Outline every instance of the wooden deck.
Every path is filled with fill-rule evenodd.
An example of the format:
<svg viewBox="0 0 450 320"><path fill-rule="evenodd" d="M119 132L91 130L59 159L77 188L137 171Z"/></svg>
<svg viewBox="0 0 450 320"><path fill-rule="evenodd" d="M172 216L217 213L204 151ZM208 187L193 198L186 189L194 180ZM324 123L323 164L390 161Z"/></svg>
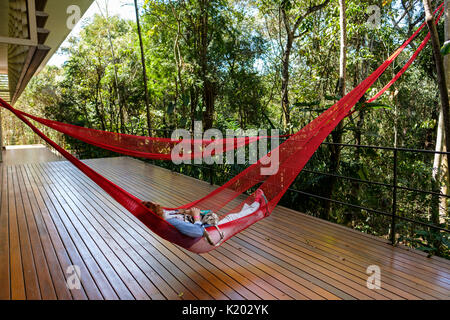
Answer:
<svg viewBox="0 0 450 320"><path fill-rule="evenodd" d="M281 207L277 208L270 218L256 224L211 253L203 255L192 254L157 237L67 161L29 163L1 166L0 256L0 299L432 299L450 299L450 261L434 257L429 259L421 253L391 246L382 240ZM112 180L141 198L158 201L167 206L175 206L202 196L214 189L209 184L128 158L111 158L85 161L91 166ZM367 268L372 264L381 268L381 290L367 289ZM65 282L72 276L71 265L79 266L82 288L69 290Z"/></svg>
<svg viewBox="0 0 450 320"><path fill-rule="evenodd" d="M41 144L37 144L33 145L9 146L6 146L3 152L3 165L11 165L31 163L37 163L55 161L60 161L65 159L53 153L47 148Z"/></svg>

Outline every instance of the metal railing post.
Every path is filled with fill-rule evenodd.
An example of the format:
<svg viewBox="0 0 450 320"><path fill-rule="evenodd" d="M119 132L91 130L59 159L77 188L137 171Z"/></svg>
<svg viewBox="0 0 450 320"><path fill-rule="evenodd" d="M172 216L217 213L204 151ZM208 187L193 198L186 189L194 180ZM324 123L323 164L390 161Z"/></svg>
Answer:
<svg viewBox="0 0 450 320"><path fill-rule="evenodd" d="M393 178L393 196L392 213L391 230L391 234L390 236L392 245L395 245L396 241L395 237L396 231L396 225L397 203L397 196L398 174L398 150L394 148L394 157Z"/></svg>
<svg viewBox="0 0 450 320"><path fill-rule="evenodd" d="M397 221L405 221L433 229L450 233L450 230L445 226L439 226L402 216L398 215L398 191L406 191L423 194L444 197L450 200L450 195L446 195L439 192L429 191L398 185L398 156L400 153L435 154L450 155L450 152L439 152L432 150L425 150L391 147L385 147L369 145L361 145L343 144L324 142L323 145L333 145L343 147L368 149L377 150L384 150L389 152L393 152L393 183L378 182L334 174L305 169L302 171L316 175L333 176L339 179L343 179L356 182L383 187L392 190L392 210L381 211L376 209L353 204L328 198L291 188L287 190L309 197L361 210L365 210L369 212L391 218L391 228L388 237L394 246L396 243ZM197 178L208 182L212 185L216 183L214 175L219 172L225 176L234 177L235 174L226 171L225 167L218 167L215 165L199 165L191 164L191 166L201 169L200 174ZM156 132L165 132L165 129L152 129ZM188 172L181 172L185 175L189 175ZM171 167L171 171L175 171L175 167ZM209 179L205 176L209 173ZM155 160L152 162L157 165Z"/></svg>
<svg viewBox="0 0 450 320"><path fill-rule="evenodd" d="M214 185L214 172L213 165L210 165L209 168L209 172L210 184L213 185Z"/></svg>

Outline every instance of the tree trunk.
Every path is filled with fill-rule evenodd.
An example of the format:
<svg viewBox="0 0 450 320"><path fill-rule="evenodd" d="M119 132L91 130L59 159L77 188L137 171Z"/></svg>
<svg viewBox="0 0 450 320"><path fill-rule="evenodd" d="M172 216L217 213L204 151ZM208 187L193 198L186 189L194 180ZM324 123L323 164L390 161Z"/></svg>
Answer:
<svg viewBox="0 0 450 320"><path fill-rule="evenodd" d="M152 137L151 126L150 107L148 91L148 81L146 72L146 68L144 50L140 25L139 14L138 9L137 0L134 0L135 11L136 17L137 28L139 40L141 57L141 61L143 74L144 86L145 94L146 114L147 121L148 135Z"/></svg>
<svg viewBox="0 0 450 320"><path fill-rule="evenodd" d="M214 90L214 84L207 80L204 86L203 100L206 107L206 110L204 114L204 130L207 130L213 128L214 114L215 95Z"/></svg>
<svg viewBox="0 0 450 320"><path fill-rule="evenodd" d="M96 89L96 94L95 101L94 105L95 111L100 121L101 127L104 132L106 130L106 126L104 116L102 112L101 113L98 106L99 100L100 99L101 101L100 91L100 87L101 77L99 73L97 73L98 79L97 78Z"/></svg>
<svg viewBox="0 0 450 320"><path fill-rule="evenodd" d="M359 113L359 119L355 125L354 136L355 141L356 145L363 145L362 134L365 121L365 116L366 112L363 108ZM343 224L349 227L354 227L354 221L358 221L361 217L361 209L354 208L350 209L349 213L344 213ZM355 74L353 86L356 87L361 80L367 78L369 72L368 63L362 60L361 65L359 70L357 69ZM361 184L355 181L351 183L351 190L350 195L351 203L358 205L360 204L360 198L359 196L361 188ZM361 168L361 148L355 148L354 151L354 155L353 155L357 170ZM367 102L365 94L359 101L361 103ZM370 51L372 48L372 41L371 40L367 45ZM357 51L361 50L361 45L358 41ZM364 40L364 46L366 43Z"/></svg>
<svg viewBox="0 0 450 320"><path fill-rule="evenodd" d="M447 183L448 185L448 180L446 178L448 169L446 165L445 155L439 154L435 154L433 166L433 171L432 175L433 181L433 191L437 192L441 192L443 194L447 194L448 190ZM431 220L435 223L439 223L441 217L445 217L447 212L447 197L441 197L435 204L437 208L433 208L432 213ZM445 146L444 131L445 131L444 124L443 116L442 112L440 112L437 131L436 146L435 150L438 152L445 152L446 150Z"/></svg>
<svg viewBox="0 0 450 320"><path fill-rule="evenodd" d="M285 49L284 50L282 61L282 71L281 82L282 100L283 122L283 128L285 131L290 123L290 118L289 95L289 83L290 77L289 70L290 56L293 44L293 35L289 33Z"/></svg>
<svg viewBox="0 0 450 320"><path fill-rule="evenodd" d="M347 62L347 30L346 11L346 7L345 0L339 0L340 10L340 64L339 87L339 93L340 97L345 96L346 92L346 74L347 74L346 70Z"/></svg>
<svg viewBox="0 0 450 320"><path fill-rule="evenodd" d="M285 130L287 129L290 123L289 91L289 82L290 76L289 71L290 57L295 39L299 38L302 35L296 35L296 33L304 19L327 6L330 0L326 0L322 3L314 6L310 4L309 7L303 15L298 15L291 27L288 11L287 13L289 2L287 1L281 1L279 7L280 17L279 15L280 23L282 19L286 33L286 44L283 51L282 63L281 90L281 100L283 128Z"/></svg>
<svg viewBox="0 0 450 320"><path fill-rule="evenodd" d="M435 191L439 191L443 194L448 194L448 186L450 182L447 178L449 168L445 165L448 163L447 156L440 154L436 154L434 159L433 170L433 183L437 186ZM448 149L445 148L445 128L442 107L439 114L439 118L436 143L436 151L440 152L444 152ZM442 222L447 213L448 207L446 197L441 197L437 204L437 210L433 210L433 215L431 219L434 223ZM444 41L450 40L450 8L448 0L445 0L445 37ZM446 74L447 92L450 90L449 83L450 85L450 56L444 56L444 69Z"/></svg>
<svg viewBox="0 0 450 320"><path fill-rule="evenodd" d="M431 36L432 43L433 53L435 60L437 75L438 85L440 93L441 103L441 111L443 116L445 133L445 145L447 150L450 150L450 133L449 102L449 98L446 78L442 54L441 55L440 48L440 43L438 34L433 13L432 12L430 0L423 0L424 9L425 9L426 20ZM450 178L450 169L447 172L447 178ZM446 157L447 159L447 167L449 167L448 162L450 157Z"/></svg>
<svg viewBox="0 0 450 320"><path fill-rule="evenodd" d="M338 94L341 99L346 93L346 77L347 55L347 32L345 0L339 0L340 12L340 54ZM330 161L330 173L336 174L339 169L341 152L341 146L333 145L329 147L331 152ZM333 143L338 144L342 144L343 130L343 119L333 132L332 137ZM330 177L329 187L327 197L331 199L337 181L337 177ZM327 201L323 213L322 218L327 219L330 217L332 206L330 201Z"/></svg>
<svg viewBox="0 0 450 320"><path fill-rule="evenodd" d="M205 131L212 128L213 124L214 112L215 92L214 83L210 79L210 77L208 73L209 69L208 52L208 46L209 42L208 37L209 27L208 29L209 17L208 9L209 7L209 0L201 0L200 5L201 5L200 30L200 51L201 73L201 77L203 81L203 105L205 109L203 116L203 126Z"/></svg>
<svg viewBox="0 0 450 320"><path fill-rule="evenodd" d="M190 92L190 117L191 123L190 128L193 133L196 119L196 111L198 103L198 95L197 90L195 87L191 87Z"/></svg>
<svg viewBox="0 0 450 320"><path fill-rule="evenodd" d="M109 22L109 13L107 3L105 0L105 10L106 14L104 16L99 4L96 2L99 9L103 17L107 22L106 26L108 39L110 46L111 55L112 55L114 75L114 82L118 101L117 102L119 106L119 112L120 126L119 131L122 133L126 133L125 127L125 123L123 105L123 101L122 101L118 78L118 74L117 70L115 52L114 47L111 36L111 32Z"/></svg>
<svg viewBox="0 0 450 320"><path fill-rule="evenodd" d="M449 99L447 83L443 59L440 49L441 47L434 16L432 12L430 0L423 0L425 12L426 20L431 36L433 53L436 66L437 78L441 101L441 109L444 125L445 134L444 138L446 150L450 151L450 136ZM433 246L436 250L435 254L439 255L442 243L438 240L433 240ZM433 210L435 213L430 216L433 223L438 224L439 222L439 215L437 210ZM447 155L446 159L447 168L449 168L449 158ZM447 179L450 180L450 170L447 170Z"/></svg>

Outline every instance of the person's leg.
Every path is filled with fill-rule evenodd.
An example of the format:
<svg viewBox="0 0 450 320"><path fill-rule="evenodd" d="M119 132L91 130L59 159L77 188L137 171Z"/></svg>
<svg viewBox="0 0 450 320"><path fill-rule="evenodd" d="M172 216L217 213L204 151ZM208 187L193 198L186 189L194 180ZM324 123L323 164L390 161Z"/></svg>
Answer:
<svg viewBox="0 0 450 320"><path fill-rule="evenodd" d="M251 205L245 204L244 205L240 212L234 213L229 214L219 221L219 225L235 220L239 219L248 215L252 214L258 210L260 206L259 202L255 202Z"/></svg>
<svg viewBox="0 0 450 320"><path fill-rule="evenodd" d="M255 202L261 203L260 204L260 206L261 208L267 205L267 199L264 193L261 189L258 189L255 193Z"/></svg>
<svg viewBox="0 0 450 320"><path fill-rule="evenodd" d="M266 210L267 200L265 196L263 191L260 189L258 189L255 194L255 202L250 205L244 204L244 205L240 212L236 213L233 213L228 215L219 221L219 225L235 220L236 220L254 213L259 209Z"/></svg>

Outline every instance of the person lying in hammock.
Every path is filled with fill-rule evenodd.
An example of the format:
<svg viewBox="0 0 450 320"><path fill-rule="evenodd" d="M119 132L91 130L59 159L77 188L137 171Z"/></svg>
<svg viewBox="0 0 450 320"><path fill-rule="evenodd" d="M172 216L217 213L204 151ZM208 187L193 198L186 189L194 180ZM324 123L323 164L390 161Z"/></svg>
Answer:
<svg viewBox="0 0 450 320"><path fill-rule="evenodd" d="M251 205L245 204L239 212L230 214L218 221L217 215L210 210L201 210L194 207L187 209L167 210L162 208L160 204L148 201L143 201L142 204L174 226L176 228L184 235L194 238L205 236L205 227L213 225L217 227L223 224L249 215L254 213L267 205L267 200L262 190L258 189L255 194L255 200ZM212 216L216 218L215 224L210 222Z"/></svg>

